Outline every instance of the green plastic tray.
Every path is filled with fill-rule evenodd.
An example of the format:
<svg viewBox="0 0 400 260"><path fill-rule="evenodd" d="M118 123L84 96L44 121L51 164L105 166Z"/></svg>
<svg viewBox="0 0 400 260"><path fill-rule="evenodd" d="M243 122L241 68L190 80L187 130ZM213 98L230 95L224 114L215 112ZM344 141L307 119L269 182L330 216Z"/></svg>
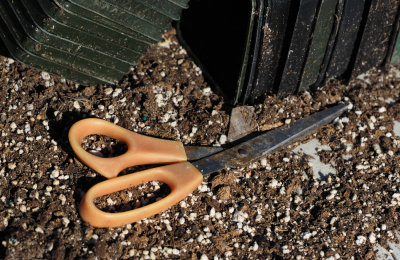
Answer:
<svg viewBox="0 0 400 260"><path fill-rule="evenodd" d="M165 29L169 29L171 26L171 18L167 16L161 14L155 10L146 6L139 2L135 0L130 1L120 0L103 0L107 3L116 8L122 9L124 11L131 14L144 20L152 23L160 28Z"/></svg>
<svg viewBox="0 0 400 260"><path fill-rule="evenodd" d="M23 28L26 34L33 38L37 41L51 46L70 53L78 57L84 58L90 60L95 64L106 66L122 73L126 73L129 69L129 63L117 60L103 53L94 50L75 42L65 40L65 39L60 37L45 30L32 19L32 18L22 5L18 4L14 1L8 1L12 10ZM122 70L123 67L126 70Z"/></svg>
<svg viewBox="0 0 400 260"><path fill-rule="evenodd" d="M113 84L129 72L132 65L136 65L141 56L145 54L149 46L162 39L162 33L171 28L171 22L180 18L181 10L188 7L188 0L131 0L127 1L113 0L5 0L0 2L0 20L2 29L1 44L13 58L25 64L72 80L85 85L101 83Z"/></svg>
<svg viewBox="0 0 400 260"><path fill-rule="evenodd" d="M111 82L83 73L47 59L34 54L26 50L21 46L19 42L15 40L13 35L9 30L9 25L4 22L0 16L0 37L10 55L16 60L26 65L40 70L44 70L52 74L58 75L64 77L73 81L77 83L89 85L94 83L101 84L111 84Z"/></svg>
<svg viewBox="0 0 400 260"><path fill-rule="evenodd" d="M164 29L159 27L155 25L151 22L130 13L126 12L120 8L112 5L104 1L100 0L94 0L90 1L84 0L70 0L70 2L75 4L83 8L91 11L105 20L109 19L110 20L116 23L120 26L125 27L141 34L155 40L160 40ZM157 16L152 18L156 21Z"/></svg>
<svg viewBox="0 0 400 260"><path fill-rule="evenodd" d="M43 9L37 9L46 6L42 3L47 1L45 0L38 0L37 3L40 6L35 6L35 1L29 0L23 0L23 2L26 7L32 18L37 20L36 22L38 23L45 19L45 22L42 22L42 26L47 31L65 39L74 42L92 49L106 54L114 58L119 60L124 61L128 64L139 59L142 53L123 47L119 46L111 42L105 40L99 37L74 29L67 25L58 22L52 18L52 17L45 13Z"/></svg>
<svg viewBox="0 0 400 260"><path fill-rule="evenodd" d="M168 0L168 1L173 3L184 9L186 9L190 6L188 4L189 0Z"/></svg>
<svg viewBox="0 0 400 260"><path fill-rule="evenodd" d="M160 13L169 17L174 20L179 20L180 18L181 13L182 9L179 5L175 4L173 1L163 0L134 0L147 6Z"/></svg>
<svg viewBox="0 0 400 260"><path fill-rule="evenodd" d="M97 13L87 8L77 5L73 2L66 0L52 0L56 3L63 7L63 9L69 12L97 23L107 27L120 33L126 34L132 36L130 37L152 44L162 39L160 34L156 39L151 38L133 30L121 25L114 21L104 17Z"/></svg>
<svg viewBox="0 0 400 260"><path fill-rule="evenodd" d="M152 44L156 41L147 41L140 35L136 38L129 35L108 27L76 14L67 9L61 4L56 0L51 2L47 1L42 1L45 5L47 2L47 13L55 20L63 24L67 24L71 27L106 40L114 43L117 45L123 46L139 52L145 52L150 44Z"/></svg>
<svg viewBox="0 0 400 260"><path fill-rule="evenodd" d="M26 33L21 23L18 23L18 17L12 15L12 10L6 7L6 2L0 2L0 12L1 18L5 24L6 23L10 30L9 30L14 39L19 45L23 49L31 53L49 60L58 63L76 70L98 78L104 78L105 81L110 82L114 82L116 73L123 75L122 73L115 70L111 70L99 64L95 64L91 61L77 56L61 50L42 43L31 37L33 35Z"/></svg>

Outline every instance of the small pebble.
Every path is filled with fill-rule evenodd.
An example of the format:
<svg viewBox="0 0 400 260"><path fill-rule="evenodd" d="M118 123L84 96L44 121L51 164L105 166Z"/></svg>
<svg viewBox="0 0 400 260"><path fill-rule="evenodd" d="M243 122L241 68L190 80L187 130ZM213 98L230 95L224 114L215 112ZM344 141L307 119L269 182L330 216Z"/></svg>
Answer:
<svg viewBox="0 0 400 260"><path fill-rule="evenodd" d="M309 240L307 239L311 238L312 234L313 233L307 232L305 232L301 234L302 239Z"/></svg>
<svg viewBox="0 0 400 260"><path fill-rule="evenodd" d="M331 200L336 196L337 192L337 190L332 190L328 196L326 198L327 200Z"/></svg>
<svg viewBox="0 0 400 260"><path fill-rule="evenodd" d="M36 227L35 230L38 234L39 233L43 234L44 232L42 228L40 227Z"/></svg>
<svg viewBox="0 0 400 260"><path fill-rule="evenodd" d="M12 170L16 168L16 164L14 163L9 163L8 166L8 168Z"/></svg>
<svg viewBox="0 0 400 260"><path fill-rule="evenodd" d="M260 162L261 164L261 166L266 167L267 165L267 159L266 158L262 158Z"/></svg>
<svg viewBox="0 0 400 260"><path fill-rule="evenodd" d="M385 107L380 107L378 111L380 113L385 113L387 111Z"/></svg>
<svg viewBox="0 0 400 260"><path fill-rule="evenodd" d="M356 244L359 246L364 244L367 240L366 237L362 236L357 236Z"/></svg>
<svg viewBox="0 0 400 260"><path fill-rule="evenodd" d="M375 244L376 242L376 237L375 233L370 233L368 239L369 237L369 240L371 244Z"/></svg>
<svg viewBox="0 0 400 260"><path fill-rule="evenodd" d="M211 218L215 217L215 208L211 208L210 213L209 212L210 217L213 217Z"/></svg>
<svg viewBox="0 0 400 260"><path fill-rule="evenodd" d="M107 95L109 95L113 93L113 88L106 88L104 93Z"/></svg>
<svg viewBox="0 0 400 260"><path fill-rule="evenodd" d="M41 75L42 79L47 81L50 80L50 76L49 73L43 71L42 73L41 71Z"/></svg>
<svg viewBox="0 0 400 260"><path fill-rule="evenodd" d="M13 121L10 125L11 130L14 131L17 127L16 123L14 122Z"/></svg>
<svg viewBox="0 0 400 260"><path fill-rule="evenodd" d="M280 186L281 185L276 179L272 179L272 180L269 186L272 188L276 188Z"/></svg>
<svg viewBox="0 0 400 260"><path fill-rule="evenodd" d="M75 109L80 110L81 106L80 108L80 105L78 101L74 101L73 105Z"/></svg>
<svg viewBox="0 0 400 260"><path fill-rule="evenodd" d="M67 217L63 217L62 221L64 225L64 227L67 227L69 225L70 221Z"/></svg>
<svg viewBox="0 0 400 260"><path fill-rule="evenodd" d="M227 136L225 135L221 135L219 141L219 142L221 145L225 144L227 140Z"/></svg>
<svg viewBox="0 0 400 260"><path fill-rule="evenodd" d="M204 88L203 91L203 95L208 96L211 94L211 88L207 87L208 88Z"/></svg>
<svg viewBox="0 0 400 260"><path fill-rule="evenodd" d="M208 260L208 258L204 253L200 258L200 260Z"/></svg>
<svg viewBox="0 0 400 260"><path fill-rule="evenodd" d="M114 98L118 96L122 91L122 89L120 88L116 88L112 95L113 98L114 96Z"/></svg>

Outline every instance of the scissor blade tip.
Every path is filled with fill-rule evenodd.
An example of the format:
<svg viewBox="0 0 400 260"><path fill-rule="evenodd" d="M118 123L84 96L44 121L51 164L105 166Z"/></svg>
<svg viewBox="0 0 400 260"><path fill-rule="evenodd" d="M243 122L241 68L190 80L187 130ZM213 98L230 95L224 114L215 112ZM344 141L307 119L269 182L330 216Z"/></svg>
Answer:
<svg viewBox="0 0 400 260"><path fill-rule="evenodd" d="M351 107L351 104L340 103L334 107L337 109L336 113L332 113L335 114L339 114L339 115L346 111L349 111Z"/></svg>

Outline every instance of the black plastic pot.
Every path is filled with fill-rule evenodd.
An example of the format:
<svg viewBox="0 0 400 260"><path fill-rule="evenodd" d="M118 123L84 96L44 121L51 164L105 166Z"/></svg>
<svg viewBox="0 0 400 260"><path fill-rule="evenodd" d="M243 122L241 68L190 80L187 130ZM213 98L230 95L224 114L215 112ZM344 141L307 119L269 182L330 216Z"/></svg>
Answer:
<svg viewBox="0 0 400 260"><path fill-rule="evenodd" d="M235 1L191 0L189 9L185 10L178 25L178 33L181 43L187 48L197 64L202 68L209 82L233 105L255 102L264 95L274 93L281 97L322 85L331 78L342 79L346 81L359 74L376 67L385 68L390 62L397 38L400 8L397 0L262 0Z"/></svg>

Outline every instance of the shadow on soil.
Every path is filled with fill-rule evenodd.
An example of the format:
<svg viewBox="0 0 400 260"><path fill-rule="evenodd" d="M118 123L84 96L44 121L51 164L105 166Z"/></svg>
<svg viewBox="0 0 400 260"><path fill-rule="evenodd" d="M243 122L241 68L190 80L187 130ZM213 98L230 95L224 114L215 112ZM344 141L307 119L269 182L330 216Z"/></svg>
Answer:
<svg viewBox="0 0 400 260"><path fill-rule="evenodd" d="M9 54L9 53L1 40L0 41L0 54L1 56L10 57ZM1 254L0 252L0 256L1 258Z"/></svg>
<svg viewBox="0 0 400 260"><path fill-rule="evenodd" d="M71 147L69 143L68 136L69 131L72 125L78 121L83 119L93 117L86 113L81 113L74 111L68 112L64 112L61 118L56 117L53 109L49 108L47 111L47 116L49 120L49 134L68 155L66 161L77 158ZM79 204L85 192L91 187L97 183L105 180L105 178L100 175L96 175L96 177L83 176L76 181L75 188L74 197L75 203L77 208L79 208ZM74 169L67 169L73 172L83 170L79 167L76 167L76 165L70 165L67 167L71 167Z"/></svg>
<svg viewBox="0 0 400 260"><path fill-rule="evenodd" d="M0 241L8 241L8 240L10 236L9 234L10 230L5 229L7 230L0 232ZM0 259L4 259L6 255L6 248L1 242L0 247Z"/></svg>
<svg viewBox="0 0 400 260"><path fill-rule="evenodd" d="M93 117L86 113L81 113L74 111L68 112L64 112L61 118L57 118L54 114L55 110L50 107L47 111L47 116L49 120L49 133L52 139L54 139L61 147L64 151L68 153L69 157L73 157L75 156L69 144L68 138L68 134L69 130L73 124L80 120L87 118Z"/></svg>

